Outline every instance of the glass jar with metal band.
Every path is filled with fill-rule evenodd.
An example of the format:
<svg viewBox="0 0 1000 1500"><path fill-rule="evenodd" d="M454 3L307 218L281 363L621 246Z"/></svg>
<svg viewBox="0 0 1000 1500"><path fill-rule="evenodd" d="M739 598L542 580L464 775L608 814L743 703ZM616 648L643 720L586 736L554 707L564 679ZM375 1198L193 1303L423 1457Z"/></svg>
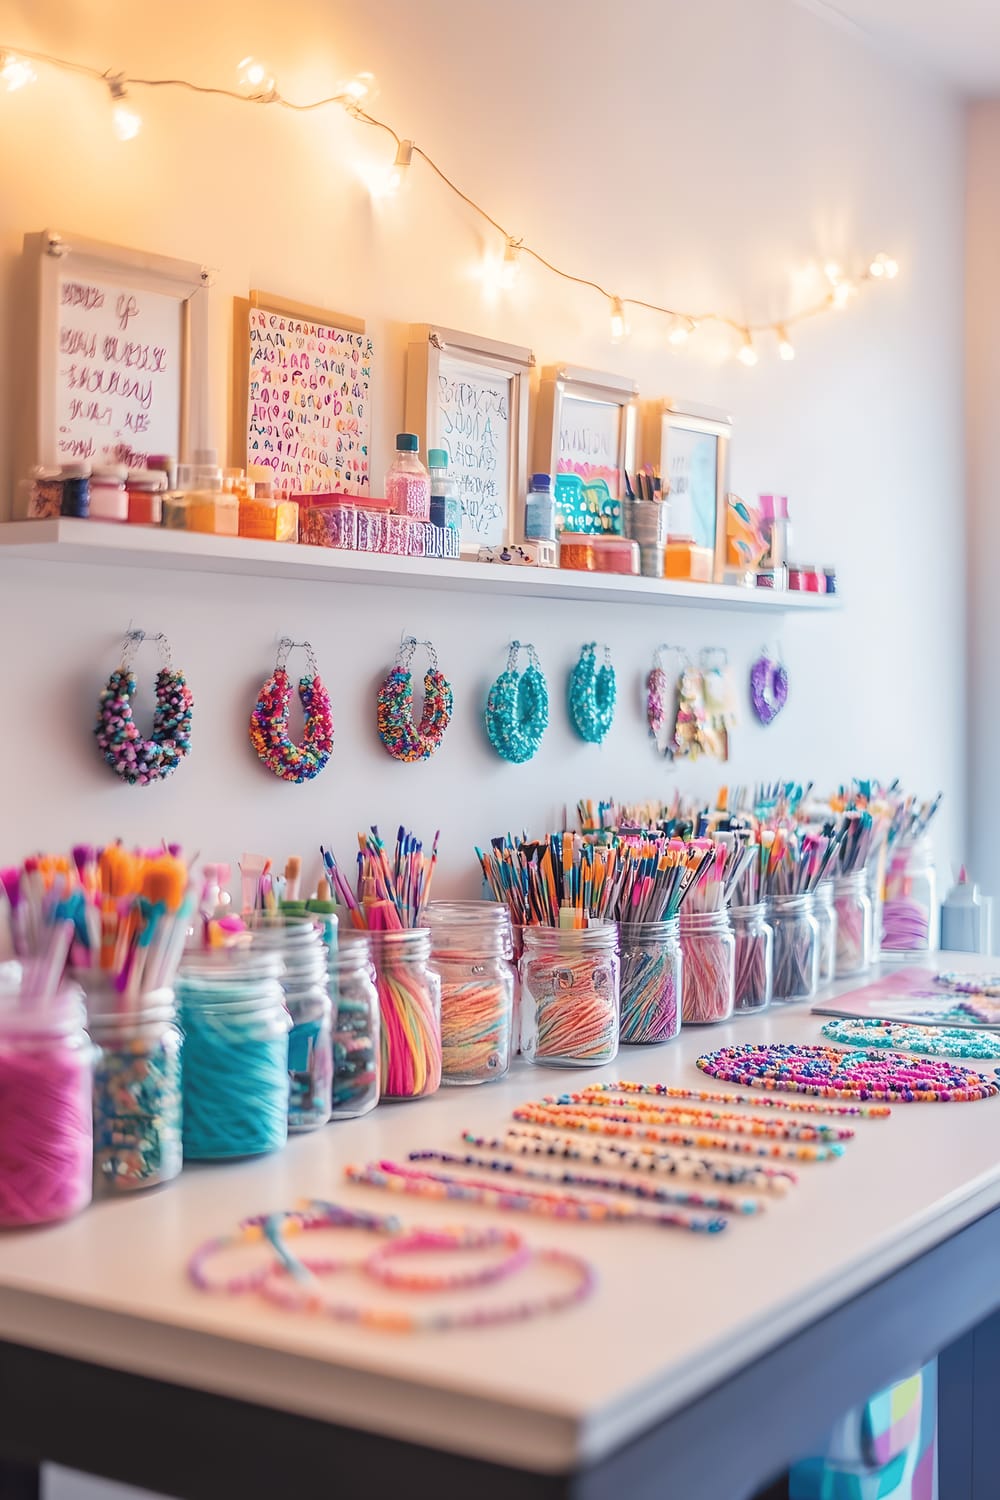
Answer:
<svg viewBox="0 0 1000 1500"><path fill-rule="evenodd" d="M442 1083L449 1084L478 1084L502 1078L510 1066L514 999L514 973L511 961L512 939L508 908L493 901L454 903L433 901L425 911L431 938L431 964L441 978Z"/></svg>
<svg viewBox="0 0 1000 1500"><path fill-rule="evenodd" d="M564 929L546 926L528 926L523 929L524 950L521 962L522 998L522 1052L531 1063L554 1066L599 1066L614 1059L618 1054L620 1015L620 974L618 928L614 922L593 922L585 929Z"/></svg>
<svg viewBox="0 0 1000 1500"><path fill-rule="evenodd" d="M818 926L814 912L814 897L808 893L772 895L767 903L768 919L774 933L773 999L776 1003L814 998L818 987L820 947Z"/></svg>

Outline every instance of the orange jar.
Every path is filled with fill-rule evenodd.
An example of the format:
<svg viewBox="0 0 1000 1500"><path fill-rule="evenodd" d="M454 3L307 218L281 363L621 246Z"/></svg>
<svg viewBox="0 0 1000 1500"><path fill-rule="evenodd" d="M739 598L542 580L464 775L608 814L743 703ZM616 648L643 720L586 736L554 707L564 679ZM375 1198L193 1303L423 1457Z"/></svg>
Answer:
<svg viewBox="0 0 1000 1500"><path fill-rule="evenodd" d="M593 572L597 570L597 559L595 545L595 537L587 534L563 531L559 537L559 567L571 570Z"/></svg>
<svg viewBox="0 0 1000 1500"><path fill-rule="evenodd" d="M692 539L679 537L668 541L665 550L665 577L700 582L712 582L714 558L711 548L697 546Z"/></svg>

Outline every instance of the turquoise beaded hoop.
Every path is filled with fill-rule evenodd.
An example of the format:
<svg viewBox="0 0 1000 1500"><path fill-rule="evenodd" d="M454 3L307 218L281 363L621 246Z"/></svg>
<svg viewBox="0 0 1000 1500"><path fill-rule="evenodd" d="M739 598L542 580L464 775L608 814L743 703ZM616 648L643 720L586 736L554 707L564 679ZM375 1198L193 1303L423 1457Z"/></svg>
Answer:
<svg viewBox="0 0 1000 1500"><path fill-rule="evenodd" d="M501 758L516 764L524 764L536 754L549 720L549 700L547 686L534 646L514 640L510 646L506 669L495 681L490 690L485 712L485 726L491 743ZM521 674L517 670L518 654L523 649L528 653L529 665Z"/></svg>
<svg viewBox="0 0 1000 1500"><path fill-rule="evenodd" d="M167 638L162 632L151 636L140 630L129 630L123 644L121 664L111 675L100 696L95 734L103 759L118 776L129 784L147 785L163 779L173 771L190 751L193 698L183 673L173 667ZM163 664L157 676L152 736L143 738L133 719L132 702L137 684L132 662L137 649L146 638L159 644Z"/></svg>
<svg viewBox="0 0 1000 1500"><path fill-rule="evenodd" d="M596 661L597 643L591 643L583 646L580 658L570 674L568 685L568 710L572 725L583 740L590 743L602 743L613 721L616 699L616 678L609 647L602 646L604 661L599 668Z"/></svg>

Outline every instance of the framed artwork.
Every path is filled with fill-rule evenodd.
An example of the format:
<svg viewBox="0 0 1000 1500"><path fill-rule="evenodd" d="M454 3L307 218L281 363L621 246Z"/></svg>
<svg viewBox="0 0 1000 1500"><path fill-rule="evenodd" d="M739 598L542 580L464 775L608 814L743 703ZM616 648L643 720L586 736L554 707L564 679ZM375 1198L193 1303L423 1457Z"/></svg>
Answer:
<svg viewBox="0 0 1000 1500"><path fill-rule="evenodd" d="M23 317L34 322L26 331L25 368L18 425L17 471L25 474L36 464L54 465L76 461L144 467L150 455L167 454L182 461L207 442L207 306L210 272L200 264L142 252L51 229L25 236Z"/></svg>
<svg viewBox="0 0 1000 1500"><path fill-rule="evenodd" d="M298 303L259 291L251 291L248 299L234 298L234 391L230 442L231 462L238 467L265 466L272 471L275 488L292 493L344 493L363 496L370 493L371 391L374 351L363 320Z"/></svg>
<svg viewBox="0 0 1000 1500"><path fill-rule="evenodd" d="M723 582L726 563L726 530L731 418L720 410L667 400L644 402L643 413L643 439L644 461L658 467L662 480L669 485L669 538L689 538L713 554L713 581Z"/></svg>
<svg viewBox="0 0 1000 1500"><path fill-rule="evenodd" d="M549 472L555 481L559 475L574 475L585 485L597 480L606 484L612 500L621 501L623 493L623 472L634 467L638 402L638 388L630 378L558 364L542 370L539 388L534 450L536 469Z"/></svg>
<svg viewBox="0 0 1000 1500"><path fill-rule="evenodd" d="M448 454L448 475L457 481L462 507L462 555L477 557L480 546L505 547L518 538L527 486L528 430L530 397L529 382L534 359L531 350L432 325L412 325L407 357L405 427L419 436L424 462L428 449L439 448Z"/></svg>

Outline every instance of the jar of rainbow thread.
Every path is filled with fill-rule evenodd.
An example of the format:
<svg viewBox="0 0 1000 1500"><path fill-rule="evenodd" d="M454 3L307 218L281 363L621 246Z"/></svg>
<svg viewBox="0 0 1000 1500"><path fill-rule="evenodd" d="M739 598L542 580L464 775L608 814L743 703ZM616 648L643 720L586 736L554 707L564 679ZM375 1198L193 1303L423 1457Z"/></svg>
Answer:
<svg viewBox="0 0 1000 1500"><path fill-rule="evenodd" d="M834 880L826 880L819 884L814 893L814 914L819 930L819 985L825 985L833 982L837 968L837 910L834 898Z"/></svg>
<svg viewBox="0 0 1000 1500"><path fill-rule="evenodd" d="M834 895L836 915L836 975L838 979L862 974L871 966L873 959L873 910L871 898L868 892L868 878L866 868L839 876L834 883Z"/></svg>
<svg viewBox="0 0 1000 1500"><path fill-rule="evenodd" d="M86 1207L92 1198L93 1142L92 1116L93 1048L86 1029L83 997L77 986L68 982L52 998L34 1003L16 988L0 993L0 1228L23 1227L66 1219Z"/></svg>
<svg viewBox="0 0 1000 1500"><path fill-rule="evenodd" d="M818 990L820 949L819 929L814 912L814 899L811 893L772 894L767 904L768 920L774 934L773 1001L782 1002L812 999Z"/></svg>
<svg viewBox="0 0 1000 1500"><path fill-rule="evenodd" d="M679 917L673 917L662 921L624 922L620 923L621 974L620 1039L622 1044L655 1044L672 1040L681 1030L682 958Z"/></svg>
<svg viewBox="0 0 1000 1500"><path fill-rule="evenodd" d="M283 966L278 953L257 950L251 944L217 953L195 953L184 959L178 976L177 993L185 1042L182 1056L184 1158L191 1160L219 1160L263 1154L281 1149L287 1141L289 1092L288 1035L291 1024L280 982Z"/></svg>
<svg viewBox="0 0 1000 1500"><path fill-rule="evenodd" d="M289 1130L294 1132L318 1128L330 1118L333 1079L332 1012L327 973L328 956L319 923L308 915L280 914L273 916L258 913L246 919L252 933L255 950L279 954L283 964L281 985L292 1026L288 1034Z"/></svg>
<svg viewBox="0 0 1000 1500"><path fill-rule="evenodd" d="M360 1117L372 1110L379 1101L380 1029L379 1003L368 933L340 931L329 956L329 982L333 1013L332 1047L333 1061L332 1120Z"/></svg>
<svg viewBox="0 0 1000 1500"><path fill-rule="evenodd" d="M735 1005L735 963L736 941L727 910L689 911L681 907L680 928L684 962L683 970L682 1019L684 1024L713 1024L727 1020L732 1016Z"/></svg>
<svg viewBox="0 0 1000 1500"><path fill-rule="evenodd" d="M426 916L431 935L431 963L441 979L442 1082L446 1084L477 1084L500 1079L508 1070L511 1058L514 996L514 973L511 961L512 939L508 908L490 901L461 903L433 902L427 909Z"/></svg>
<svg viewBox="0 0 1000 1500"><path fill-rule="evenodd" d="M165 989L142 995L140 1009L112 1009L113 997L109 989L88 987L89 1031L97 1049L93 1090L95 1194L106 1196L155 1186L175 1179L182 1169L182 1037L176 1021L173 990Z"/></svg>
<svg viewBox="0 0 1000 1500"><path fill-rule="evenodd" d="M749 905L730 908L729 914L735 941L735 973L734 1010L737 1015L765 1010L771 1002L773 985L773 933L765 919L765 907L763 901Z"/></svg>
<svg viewBox="0 0 1000 1500"><path fill-rule="evenodd" d="M552 1066L599 1066L613 1060L618 1055L620 1020L620 973L618 927L614 922L593 922L585 929L567 929L545 926L529 926L524 929L524 950L521 962L522 1051L530 1063Z"/></svg>
<svg viewBox="0 0 1000 1500"><path fill-rule="evenodd" d="M376 929L370 932L380 1011L380 1085L382 1098L399 1099L419 1098L436 1092L441 1083L441 980L430 964L430 932L426 928Z"/></svg>

